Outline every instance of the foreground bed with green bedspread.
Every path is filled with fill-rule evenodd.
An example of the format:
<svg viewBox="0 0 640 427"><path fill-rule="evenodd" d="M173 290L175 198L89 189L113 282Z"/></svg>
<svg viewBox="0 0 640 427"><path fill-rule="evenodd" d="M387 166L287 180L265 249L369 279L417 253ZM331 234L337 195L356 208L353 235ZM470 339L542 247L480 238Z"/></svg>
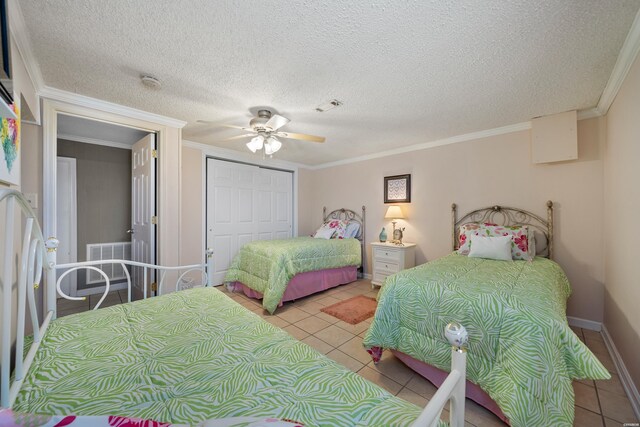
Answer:
<svg viewBox="0 0 640 427"><path fill-rule="evenodd" d="M572 426L574 417L574 394L571 380L583 378L606 379L610 377L608 372L568 326L566 318L566 301L570 294L569 282L559 265L539 256L533 261L495 261L452 254L445 257L399 273L388 278L378 296L379 303L373 323L364 340L365 348L377 347L396 350L448 372L450 365L450 347L442 332L447 323L457 321L465 325L469 333L467 378L482 387L496 402L514 426Z"/></svg>
<svg viewBox="0 0 640 427"><path fill-rule="evenodd" d="M331 360L250 312L214 288L200 288L70 316L52 321L14 406L14 411L43 414L116 415L145 418L174 423L195 423L206 419L240 416L279 417L296 420L309 426L408 425L417 418L421 409L400 399Z"/></svg>
<svg viewBox="0 0 640 427"><path fill-rule="evenodd" d="M290 239L262 241L255 241L244 245L234 259L225 277L224 282L240 282L254 290L263 294L263 307L271 313L275 311L282 298L289 281L298 273L351 266L359 266L361 262L361 243L356 239L324 239L308 237L298 237Z"/></svg>

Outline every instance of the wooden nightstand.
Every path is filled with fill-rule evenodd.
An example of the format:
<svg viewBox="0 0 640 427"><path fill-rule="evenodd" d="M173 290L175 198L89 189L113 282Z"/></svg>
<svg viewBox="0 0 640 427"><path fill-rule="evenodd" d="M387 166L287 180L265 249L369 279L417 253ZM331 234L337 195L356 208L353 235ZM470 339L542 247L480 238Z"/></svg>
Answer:
<svg viewBox="0 0 640 427"><path fill-rule="evenodd" d="M387 243L371 242L372 250L372 260L373 262L371 286L382 286L386 277L405 269L415 267L415 243L404 243L404 246Z"/></svg>

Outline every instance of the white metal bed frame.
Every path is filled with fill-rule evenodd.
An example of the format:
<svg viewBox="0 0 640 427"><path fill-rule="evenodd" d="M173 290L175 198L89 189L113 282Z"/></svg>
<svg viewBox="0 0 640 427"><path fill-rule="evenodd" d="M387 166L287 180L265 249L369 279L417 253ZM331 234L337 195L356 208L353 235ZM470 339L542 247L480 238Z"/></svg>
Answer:
<svg viewBox="0 0 640 427"><path fill-rule="evenodd" d="M45 240L36 217L27 200L18 190L2 189L0 193L0 203L5 202L3 270L1 278L2 292L2 305L0 387L0 411L11 408L33 361L50 322L56 318L56 292L68 300L82 300L87 297L72 297L63 293L60 287L61 280L68 274L79 269L93 270L104 276L106 285L103 295L94 309L98 309L109 292L110 282L106 274L96 266L102 264L120 264L127 275L128 301L131 301L131 278L126 265L144 268L144 297L146 297L148 271L154 269L160 272L158 295L162 295L166 273L186 270L177 278L176 291L180 290L181 279L190 272L201 271L207 286L211 286L211 276L206 273L213 270L213 250L206 249L206 263L174 267L159 266L126 260L103 260L56 265L57 238L52 237ZM464 427L466 360L466 331L459 325L450 325L444 333L452 345L452 360L451 373L411 427L437 426L443 409L447 402L451 401L449 422L452 427ZM44 320L40 325L36 301L35 290L39 289L44 271L45 277L45 300L46 304ZM25 357L24 352L27 306L31 322L33 341ZM15 313L15 327L12 314L14 288L17 293L17 307ZM22 227L22 247L16 246L15 237ZM17 219L15 215L16 208L20 209L22 215ZM66 270L56 280L57 270ZM11 375L12 360L14 367L12 380ZM20 250L16 265L15 255Z"/></svg>

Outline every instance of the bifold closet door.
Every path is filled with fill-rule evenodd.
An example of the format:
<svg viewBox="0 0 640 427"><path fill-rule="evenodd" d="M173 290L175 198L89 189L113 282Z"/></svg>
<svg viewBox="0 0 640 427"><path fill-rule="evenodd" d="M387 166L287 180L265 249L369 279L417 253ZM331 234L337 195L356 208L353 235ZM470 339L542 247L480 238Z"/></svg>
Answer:
<svg viewBox="0 0 640 427"><path fill-rule="evenodd" d="M292 237L292 222L293 200L292 173L260 168L255 166L214 159L207 159L207 205L206 209L207 247L214 248L214 283L221 284L232 260L243 245L254 240L268 240Z"/></svg>
<svg viewBox="0 0 640 427"><path fill-rule="evenodd" d="M258 173L258 179L255 189L255 196L257 208L256 216L257 224L257 234L256 238L262 240L283 239L292 237L292 173L288 172L268 169L260 169Z"/></svg>

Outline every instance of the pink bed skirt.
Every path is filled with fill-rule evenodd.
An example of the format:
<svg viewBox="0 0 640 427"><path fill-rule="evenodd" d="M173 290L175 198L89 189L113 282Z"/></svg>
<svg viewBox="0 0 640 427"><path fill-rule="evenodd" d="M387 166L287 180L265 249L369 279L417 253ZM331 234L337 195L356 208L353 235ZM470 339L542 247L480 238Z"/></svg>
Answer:
<svg viewBox="0 0 640 427"><path fill-rule="evenodd" d="M289 282L281 300L279 306L282 306L283 302L295 300L302 298L306 296L357 280L357 266L346 267L313 271L296 274ZM263 299L263 294L250 288L241 282L234 282L230 284L234 291L241 291L250 298Z"/></svg>
<svg viewBox="0 0 640 427"><path fill-rule="evenodd" d="M432 382L435 386L440 387L448 375L448 373L424 362L417 360L406 354L396 350L391 350L393 354L405 364L420 375ZM498 417L507 424L510 425L509 420L496 403L488 394L477 385L467 380L466 383L466 397L474 401L487 409Z"/></svg>

